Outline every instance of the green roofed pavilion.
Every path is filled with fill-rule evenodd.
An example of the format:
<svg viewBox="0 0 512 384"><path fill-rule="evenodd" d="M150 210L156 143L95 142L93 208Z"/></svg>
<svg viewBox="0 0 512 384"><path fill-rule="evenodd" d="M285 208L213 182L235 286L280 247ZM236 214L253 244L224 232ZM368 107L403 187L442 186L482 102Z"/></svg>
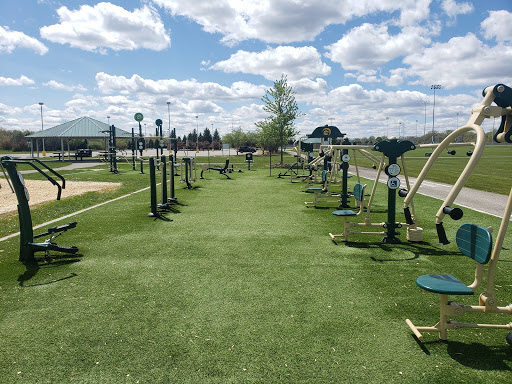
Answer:
<svg viewBox="0 0 512 384"><path fill-rule="evenodd" d="M89 139L98 138L108 138L109 124L87 117L82 117L77 119L43 130L27 136L27 138L57 138L70 139L85 138ZM131 138L131 133L125 131L116 127L116 136L119 138Z"/></svg>
<svg viewBox="0 0 512 384"><path fill-rule="evenodd" d="M33 157L34 143L34 139L36 143L37 153L39 158L38 139L61 139L61 146L62 160L64 160L64 140L66 140L68 144L68 157L70 157L69 150L69 140L74 139L103 139L108 140L109 136L109 126L108 124L89 117L83 117L46 129L45 129L26 136L32 143L32 155ZM132 138L131 133L116 127L116 138Z"/></svg>

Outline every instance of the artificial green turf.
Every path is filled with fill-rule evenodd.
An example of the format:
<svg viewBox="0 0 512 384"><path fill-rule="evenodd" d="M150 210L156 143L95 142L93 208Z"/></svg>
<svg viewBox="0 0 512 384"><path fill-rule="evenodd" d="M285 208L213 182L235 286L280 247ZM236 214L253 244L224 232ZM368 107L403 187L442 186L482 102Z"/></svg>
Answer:
<svg viewBox="0 0 512 384"><path fill-rule="evenodd" d="M507 331L467 329L449 332L449 343L438 343L436 334L425 334L425 343L417 344L404 320L409 317L416 325L434 325L438 316L438 295L421 293L414 283L417 276L426 273L451 273L466 281L472 281L474 272L471 261L461 257L453 244L437 246L434 223L440 201L420 196L415 199L417 217L424 230L424 243L382 244L379 236L354 236L352 242L334 245L327 233L340 231L343 221L330 215L331 209L306 208L304 202L312 197L301 191L300 184L267 176L269 170L257 163L255 172L233 173L230 181L212 170L189 191L177 183L178 213L165 214L169 221L149 218L149 190L77 215L78 226L58 239L59 244L79 246L81 257L59 259L27 269L18 260L18 238L0 243L0 337L1 342L0 382L41 383L132 383L205 382L209 383L268 382L310 383L335 382L509 383L512 360L511 347L504 342ZM508 305L512 291L510 280L511 245L507 238L498 266L496 295L501 305ZM98 172L69 174L70 178L126 180L125 189L148 185L148 177L126 169L119 175ZM385 220L387 192L382 184L374 201L375 222ZM465 210L464 221L498 228L499 219ZM505 324L511 320L506 316L468 314L462 319ZM461 223L447 221L445 225L450 240ZM476 296L461 301L476 304Z"/></svg>

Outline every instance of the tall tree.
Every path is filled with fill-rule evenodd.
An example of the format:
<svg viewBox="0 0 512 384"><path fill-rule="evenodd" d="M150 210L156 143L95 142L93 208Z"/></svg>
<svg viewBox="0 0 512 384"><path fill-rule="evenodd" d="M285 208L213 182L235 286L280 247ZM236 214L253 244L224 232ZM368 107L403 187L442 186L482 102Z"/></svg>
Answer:
<svg viewBox="0 0 512 384"><path fill-rule="evenodd" d="M216 141L220 142L220 135L217 129L215 129L213 135L213 140Z"/></svg>
<svg viewBox="0 0 512 384"><path fill-rule="evenodd" d="M208 141L211 145L213 139L210 131L208 127L206 127L204 131L202 136L204 141Z"/></svg>
<svg viewBox="0 0 512 384"><path fill-rule="evenodd" d="M273 128L268 132L273 132L274 135L278 135L281 152L281 165L283 162L283 155L284 143L287 142L299 132L294 129L294 123L295 119L303 115L299 110L295 98L295 94L287 82L287 77L283 74L280 80L275 80L273 88L267 90L262 100L265 104L262 108L271 115L266 119L266 123L262 122L268 128ZM263 127L260 124L259 128Z"/></svg>
<svg viewBox="0 0 512 384"><path fill-rule="evenodd" d="M245 144L246 139L246 135L245 134L242 130L240 126L239 128L232 130L232 132L224 135L222 138L222 141L228 144L233 148L234 148L238 149L241 145Z"/></svg>
<svg viewBox="0 0 512 384"><path fill-rule="evenodd" d="M279 145L279 132L275 124L271 120L267 119L266 120L255 123L257 127L258 139L258 145L264 149L268 149L271 154L273 150L276 151Z"/></svg>

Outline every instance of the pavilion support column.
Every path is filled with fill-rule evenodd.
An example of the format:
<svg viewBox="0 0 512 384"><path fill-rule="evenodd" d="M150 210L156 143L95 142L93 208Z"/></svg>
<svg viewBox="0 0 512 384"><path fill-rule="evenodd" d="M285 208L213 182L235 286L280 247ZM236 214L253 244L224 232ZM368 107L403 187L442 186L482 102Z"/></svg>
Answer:
<svg viewBox="0 0 512 384"><path fill-rule="evenodd" d="M68 160L71 160L70 149L70 141L68 137L67 141L68 153Z"/></svg>
<svg viewBox="0 0 512 384"><path fill-rule="evenodd" d="M37 158L39 158L39 142L37 138L36 139L36 144Z"/></svg>
<svg viewBox="0 0 512 384"><path fill-rule="evenodd" d="M64 145L62 137L61 140L61 161L64 161Z"/></svg>

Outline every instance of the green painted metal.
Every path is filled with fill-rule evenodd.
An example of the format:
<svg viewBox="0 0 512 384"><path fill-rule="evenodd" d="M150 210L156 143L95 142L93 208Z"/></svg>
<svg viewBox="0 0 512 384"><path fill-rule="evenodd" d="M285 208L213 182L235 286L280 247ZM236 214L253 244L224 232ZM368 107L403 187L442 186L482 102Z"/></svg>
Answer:
<svg viewBox="0 0 512 384"><path fill-rule="evenodd" d="M189 157L183 157L182 160L184 161L185 165L185 181L188 189L191 189L192 187L189 176L189 169L191 169L191 158Z"/></svg>
<svg viewBox="0 0 512 384"><path fill-rule="evenodd" d="M481 264L486 264L490 260L492 248L492 236L488 229L482 227L471 223L466 223L459 228L456 235L456 243L460 251L465 255L473 259Z"/></svg>
<svg viewBox="0 0 512 384"><path fill-rule="evenodd" d="M417 278L416 283L421 289L435 293L441 294L464 295L473 295L474 293L472 290L453 276L451 275L423 275Z"/></svg>
<svg viewBox="0 0 512 384"><path fill-rule="evenodd" d="M83 117L58 125L54 127L39 131L27 136L27 138L103 138L108 137L106 132L109 130L109 125L100 121L87 117ZM123 138L130 138L131 134L128 132L118 128L116 128L116 136Z"/></svg>
<svg viewBox="0 0 512 384"><path fill-rule="evenodd" d="M28 204L29 200L29 194L22 175L17 169L17 164L28 164L40 173L58 188L57 200L60 200L61 195L61 191L65 186L65 180L60 174L37 159L16 159L10 156L5 156L0 159L3 168L6 170L17 198L18 204L17 208L18 212L20 233L20 249L19 260L24 263L31 263L35 261L34 252L43 251L48 254L49 249L69 253L76 253L79 249L75 247L66 247L60 246L52 242L53 238L59 235L58 234L76 226L76 222L63 226L49 229L47 233L34 236L30 209ZM34 239L47 234L52 234L50 239L42 243L35 243ZM62 185L48 174L49 172L61 180ZM43 171L41 168L47 169L48 173Z"/></svg>
<svg viewBox="0 0 512 384"><path fill-rule="evenodd" d="M376 151L384 153L384 155L388 157L389 161L388 165L397 164L398 157L402 156L405 152L416 149L416 146L410 141L400 141L396 139L389 139L391 140L382 141L376 144L373 149ZM386 225L386 235L382 240L383 243L400 243L401 241L395 236L399 233L395 231L399 226L396 222L396 189L392 188L391 189L388 184L388 213Z"/></svg>
<svg viewBox="0 0 512 384"><path fill-rule="evenodd" d="M151 217L155 217L159 216L159 214L157 208L157 202L156 179L156 171L155 173L156 164L155 166L156 158L150 157L149 159L150 181L150 197L151 201L150 206L151 212L146 216Z"/></svg>
<svg viewBox="0 0 512 384"><path fill-rule="evenodd" d="M348 154L348 149L343 149L340 154L341 158L342 178L341 199L341 203L338 208L346 208L350 207L348 199L348 173L349 163L342 160L343 156L344 155ZM341 144L346 145L351 145L350 141L346 137Z"/></svg>
<svg viewBox="0 0 512 384"><path fill-rule="evenodd" d="M364 191L364 185L360 183L356 183L353 189L353 194L354 198L358 201L362 201L364 196L363 197Z"/></svg>

